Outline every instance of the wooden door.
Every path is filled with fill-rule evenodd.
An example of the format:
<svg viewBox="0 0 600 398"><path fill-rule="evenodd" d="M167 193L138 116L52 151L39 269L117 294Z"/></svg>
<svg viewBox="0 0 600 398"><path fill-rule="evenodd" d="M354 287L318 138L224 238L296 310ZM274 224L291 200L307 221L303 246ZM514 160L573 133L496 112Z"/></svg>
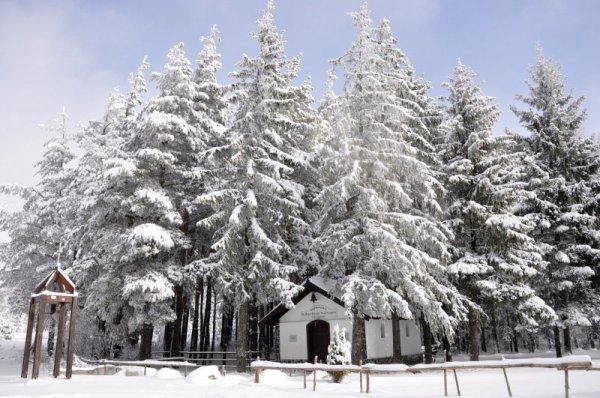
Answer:
<svg viewBox="0 0 600 398"><path fill-rule="evenodd" d="M326 363L327 359L328 347L330 343L330 326L328 322L321 320L315 320L307 324L306 328L307 338L307 348L308 360L311 364L314 360L314 356L318 356L318 362L322 363Z"/></svg>

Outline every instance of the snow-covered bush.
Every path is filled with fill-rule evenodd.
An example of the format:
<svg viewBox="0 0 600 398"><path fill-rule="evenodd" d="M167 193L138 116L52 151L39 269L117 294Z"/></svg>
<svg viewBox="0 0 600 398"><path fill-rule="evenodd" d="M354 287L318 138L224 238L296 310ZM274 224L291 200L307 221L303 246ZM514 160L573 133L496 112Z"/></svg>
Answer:
<svg viewBox="0 0 600 398"><path fill-rule="evenodd" d="M340 330L339 325L336 324L333 331L333 338L328 348L328 352L327 363L334 365L349 365L351 362L351 346L350 342L346 340L345 333L346 335L345 327ZM329 372L332 378L335 383L340 383L347 372L341 371L333 371Z"/></svg>

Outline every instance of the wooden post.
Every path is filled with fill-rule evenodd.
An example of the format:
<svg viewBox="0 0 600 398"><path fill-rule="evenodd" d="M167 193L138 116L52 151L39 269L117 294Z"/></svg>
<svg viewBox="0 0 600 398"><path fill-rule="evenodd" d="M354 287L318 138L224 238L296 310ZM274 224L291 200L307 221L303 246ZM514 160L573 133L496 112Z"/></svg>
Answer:
<svg viewBox="0 0 600 398"><path fill-rule="evenodd" d="M370 393L370 373L368 369L366 372L366 392L367 394Z"/></svg>
<svg viewBox="0 0 600 398"><path fill-rule="evenodd" d="M444 380L444 396L448 396L447 379L447 370L445 369L443 370Z"/></svg>
<svg viewBox="0 0 600 398"><path fill-rule="evenodd" d="M444 380L444 395L447 396L448 396L447 379L447 370L445 369L443 370ZM444 363L446 362L447 358L447 352L445 349L443 354L444 356Z"/></svg>
<svg viewBox="0 0 600 398"><path fill-rule="evenodd" d="M46 303L44 299L40 300L38 316L38 322L36 330L35 342L34 344L35 350L34 354L33 369L32 378L37 379L39 375L39 370L41 362L41 355L42 337L44 328L45 314L45 309Z"/></svg>
<svg viewBox="0 0 600 398"><path fill-rule="evenodd" d="M63 353L63 346L64 334L66 319L66 313L67 309L66 307L66 303L60 303L60 312L58 324L57 336L55 354L53 375L56 379L60 374L60 365Z"/></svg>
<svg viewBox="0 0 600 398"><path fill-rule="evenodd" d="M306 369L304 369L303 372L303 377L304 389L308 388L307 387L307 380Z"/></svg>
<svg viewBox="0 0 600 398"><path fill-rule="evenodd" d="M316 391L316 370L313 370L313 391Z"/></svg>
<svg viewBox="0 0 600 398"><path fill-rule="evenodd" d="M456 371L457 370L453 369L454 376L457 390L458 396L461 396L461 394L458 381Z"/></svg>
<svg viewBox="0 0 600 398"><path fill-rule="evenodd" d="M259 384L260 378L260 368L257 367L255 371L255 383L258 384ZM260 359L260 356L257 356L257 361L261 360Z"/></svg>
<svg viewBox="0 0 600 398"><path fill-rule="evenodd" d="M502 368L503 371L506 384L509 396L510 397L512 397L512 393L510 385L507 377L507 373L505 368Z"/></svg>
<svg viewBox="0 0 600 398"><path fill-rule="evenodd" d="M146 376L147 372L147 367L148 366L144 365L144 376ZM106 368L106 365L105 366Z"/></svg>
<svg viewBox="0 0 600 398"><path fill-rule="evenodd" d="M568 368L566 367L564 368L565 380L565 398L569 398L569 383L568 372Z"/></svg>
<svg viewBox="0 0 600 398"><path fill-rule="evenodd" d="M33 332L33 328L35 320L35 299L31 297L30 301L27 329L25 343L23 360L22 367L21 378L27 378L28 374L29 361L31 352L31 344Z"/></svg>
<svg viewBox="0 0 600 398"><path fill-rule="evenodd" d="M70 379L72 375L73 358L75 345L75 336L76 320L78 304L78 298L74 296L71 305L70 323L69 327L68 348L66 370L66 378Z"/></svg>
<svg viewBox="0 0 600 398"><path fill-rule="evenodd" d="M362 370L363 369L359 370L360 386L360 393L363 393L363 379Z"/></svg>

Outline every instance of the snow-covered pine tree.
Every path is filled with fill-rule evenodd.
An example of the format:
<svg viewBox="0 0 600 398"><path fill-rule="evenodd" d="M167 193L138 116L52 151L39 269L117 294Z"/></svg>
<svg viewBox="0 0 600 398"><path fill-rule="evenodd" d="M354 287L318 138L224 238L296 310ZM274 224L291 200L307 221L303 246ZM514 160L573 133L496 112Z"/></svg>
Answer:
<svg viewBox="0 0 600 398"><path fill-rule="evenodd" d="M352 48L335 63L344 70L345 80L339 108L343 114L331 128L335 129L325 147L328 158L321 169L324 174L324 188L317 198L322 213L317 225L320 235L314 242L321 256L323 276L338 282L345 304L354 317L352 359L355 364L362 358L361 341L365 316L390 318L394 312L403 319L422 319L435 331L452 337L456 319L447 310L451 308L459 318L466 312L465 299L449 283L444 263L449 259L448 238L451 234L440 221L442 212L439 202L440 183L435 177L429 164L421 160L430 156L420 148L427 147L433 149L427 137L417 131L412 123L417 115L396 92L402 65L387 60L388 51L375 40L368 9L365 4L359 12L351 14L358 33ZM427 145L418 146L413 143L420 141Z"/></svg>
<svg viewBox="0 0 600 398"><path fill-rule="evenodd" d="M18 290L17 297L26 300L36 283L51 270L55 267L58 256L62 253L62 263L64 268L70 268L70 257L64 254L72 252L69 236L74 207L71 202L69 189L73 174L69 166L75 157L70 147L71 138L67 131L68 116L64 109L55 123L44 127L52 136L44 145L45 149L41 160L34 165L39 182L33 187L10 185L0 185L0 193L19 197L24 202L22 209L14 212L0 211L0 229L8 233L9 241L1 243L0 258L8 279L15 282ZM22 308L26 307L26 301L18 300L15 304Z"/></svg>
<svg viewBox="0 0 600 398"><path fill-rule="evenodd" d="M123 197L129 194L132 186L130 178L125 171L133 169L130 163L132 155L124 152L123 146L131 132L130 128L137 115L137 108L141 103L141 95L147 91L144 73L149 65L144 58L136 72L129 75L130 90L126 93L122 93L116 88L108 99L106 112L100 120L90 122L76 136L79 147L84 151L79 160L71 186L71 190L76 197L73 202L77 209L73 222L75 226L73 237L76 247L74 255L73 271L77 276L78 289L82 292L84 309L81 314L91 325L96 323L98 327L99 344L88 344L85 348L96 347L99 351L92 354L106 357L111 353L119 357L131 335L123 319L128 316L128 306L123 296L106 293L122 290L122 281L111 273L112 268L120 261L114 250L122 244L122 236L126 227L126 220L123 212L119 211Z"/></svg>
<svg viewBox="0 0 600 398"><path fill-rule="evenodd" d="M217 147L223 145L223 133L225 129L225 111L228 105L226 95L228 88L218 83L216 75L221 68L220 55L217 49L217 44L219 40L219 32L216 26L212 26L209 36L200 38L204 46L197 56L193 79L197 86L196 109L205 116L199 127L204 132L205 142L208 147ZM211 304L216 307L217 303L212 303L213 284L203 271L192 265L188 265L187 270L191 277L195 276L194 307L190 346L191 350L208 350L209 337L210 309ZM212 213L210 206L191 201L189 205L189 234L193 250L192 259L197 260L207 256L213 243L212 238L215 232L214 225L198 224L199 220L203 219ZM210 176L206 179L202 172L208 168L199 157L194 173L198 179L197 190L198 194L205 193L211 191ZM204 315L201 306L205 302ZM206 300L204 300L204 291L206 291ZM213 325L217 321L213 318Z"/></svg>
<svg viewBox="0 0 600 398"><path fill-rule="evenodd" d="M5 275L14 282L12 288L16 290L15 296L20 298L12 303L18 312L27 307L26 301L35 284L57 265L57 259L61 259L62 266L67 269L71 267L73 248L71 236L73 232L72 222L75 212L70 184L73 178L74 169L69 166L75 157L69 146L71 139L67 132L67 124L68 116L63 108L60 118L56 120L54 125L44 126L53 137L46 142L42 159L35 165L39 182L33 187L0 186L0 193L19 196L24 202L22 210L11 213L1 212L0 217L0 229L8 232L10 241L2 244L0 257L6 270ZM49 356L53 355L54 345L54 317L50 317L47 350ZM54 315L56 307L51 305L50 309Z"/></svg>
<svg viewBox="0 0 600 398"><path fill-rule="evenodd" d="M440 139L443 115L438 105L429 95L430 83L417 75L409 59L397 46L397 40L392 33L389 19L383 18L374 34L386 82L386 89L393 93L397 98L398 103L410 111L400 119L400 123L408 124L409 130L404 132L403 139L418 149L417 156L435 170L440 169L440 162L435 146Z"/></svg>
<svg viewBox="0 0 600 398"><path fill-rule="evenodd" d="M531 233L541 249L548 264L547 271L542 274L536 285L538 293L556 312L558 316L554 330L557 356L561 356L560 329L564 330L565 349L570 352L569 327L575 325L590 325L590 317L597 315L597 295L593 294L591 280L600 257L597 213L594 209L594 193L595 178L600 162L598 144L581 136L582 124L586 116L585 110L581 110L583 97L575 98L571 92L565 93L564 79L557 64L544 56L542 50L537 48L537 63L530 69L530 79L527 83L529 90L528 95L518 95L517 99L524 103L525 109L511 108L531 135L527 138L537 166L547 174L547 179L532 179L532 188L536 196L522 210L536 226Z"/></svg>
<svg viewBox="0 0 600 398"><path fill-rule="evenodd" d="M542 257L533 239L527 235L534 227L523 217L512 214L512 208L527 199L526 184L533 168L528 166L532 161L508 135L496 137L491 134L497 120L498 112L491 97L483 96L480 88L474 81L475 73L459 61L449 81L444 84L449 93L444 99L448 121L447 134L441 152L445 166L444 170L445 184L447 191L446 224L454 231L453 248L453 260L449 268L460 291L485 309L487 315L502 310L516 322L532 327L554 319L554 313L535 293L528 284L543 266ZM480 313L473 307L469 312L470 360L478 360L480 345Z"/></svg>
<svg viewBox="0 0 600 398"><path fill-rule="evenodd" d="M351 344L346 339L346 332L345 328L340 329L338 323L334 327L331 342L328 347L327 364L338 365L347 365L351 364ZM341 371L332 371L330 373L335 383L340 383L347 372Z"/></svg>
<svg viewBox="0 0 600 398"><path fill-rule="evenodd" d="M289 276L297 270L296 262L300 256L298 245L311 230L304 218L305 207L303 177L309 166L305 142L311 133L317 116L311 108L312 101L310 87L307 83L299 87L290 85L298 73L299 59L285 57L282 35L273 23L273 4L271 0L258 23L259 31L253 34L259 45L259 53L254 59L245 55L232 75L236 80L232 92L233 114L222 145L204 152L205 162L213 162L208 174L212 177L211 191L199 197L197 202L212 206L214 213L201 222L208 227L219 227L211 256L201 262L201 268L212 276L223 292L236 300L238 306L237 357L239 370L244 371L246 364L249 301L265 303L271 300L282 301L289 305L300 287L291 281Z"/></svg>
<svg viewBox="0 0 600 398"><path fill-rule="evenodd" d="M123 253L121 269L127 269L124 289L137 315L130 320L130 329L142 328L142 343L140 353L148 354L153 324L168 321L175 315L170 354L177 355L180 349L184 302L185 298L184 285L185 279L184 266L191 262L190 217L191 203L198 194L201 184L194 171L198 163L197 153L207 148L207 143L213 136L213 122L199 105L198 98L200 94L193 71L180 43L169 51L164 73L153 75L161 94L150 100L141 113L134 127L132 139L126 146L135 155L134 192L122 202L128 214L128 240L130 244ZM173 296L175 313L169 307Z"/></svg>

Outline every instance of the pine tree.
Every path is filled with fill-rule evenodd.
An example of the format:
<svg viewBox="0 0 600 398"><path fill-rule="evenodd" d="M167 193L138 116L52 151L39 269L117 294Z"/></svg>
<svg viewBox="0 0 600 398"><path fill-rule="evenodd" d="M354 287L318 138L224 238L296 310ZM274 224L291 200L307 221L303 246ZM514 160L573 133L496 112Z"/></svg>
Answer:
<svg viewBox="0 0 600 398"><path fill-rule="evenodd" d="M333 331L333 336L331 342L328 347L328 352L327 363L337 365L347 365L351 363L351 356L350 343L346 339L345 335L346 331L345 328L340 329L339 325L335 324Z"/></svg>
<svg viewBox="0 0 600 398"><path fill-rule="evenodd" d="M0 211L0 230L8 231L9 241L1 243L0 258L7 275L18 284L12 287L18 290L17 295L20 299L15 304L22 308L26 307L25 301L37 282L56 266L57 259L62 254L62 264L65 269L71 268L71 256L65 255L74 251L69 239L71 232L71 222L74 208L72 204L69 189L73 174L70 166L75 157L70 147L71 136L67 132L68 116L64 109L55 123L44 127L52 137L44 144L45 150L40 161L35 166L39 182L33 187L6 185L0 186L0 193L17 196L24 201L22 209L12 213Z"/></svg>
<svg viewBox="0 0 600 398"><path fill-rule="evenodd" d="M265 303L271 300L284 301L288 306L300 287L290 280L290 275L295 272L300 255L295 249L310 228L304 217L305 205L303 179L309 164L304 140L309 136L316 117L311 107L312 99L308 83L299 87L290 85L298 71L299 59L285 57L282 36L273 23L273 3L269 2L258 24L259 30L253 36L259 44L259 54L254 58L244 56L232 76L236 79L232 93L233 115L222 145L204 152L204 161L213 163L208 175L212 177L211 192L201 195L197 201L211 206L215 212L201 223L209 227L218 227L213 252L209 258L201 262L203 270L213 277L223 292L237 301L239 307L237 341L238 370L244 371L246 361L249 302Z"/></svg>
<svg viewBox="0 0 600 398"><path fill-rule="evenodd" d="M334 365L347 365L351 364L351 345L346 339L346 332L345 328L340 329L338 324L336 324L333 330L333 334L331 342L328 347L327 363ZM333 371L329 372L335 383L340 383L347 372L341 371Z"/></svg>
<svg viewBox="0 0 600 398"><path fill-rule="evenodd" d="M561 356L559 329L565 329L566 349L570 349L569 327L575 325L590 325L590 318L597 314L596 295L592 292L591 279L600 256L597 228L598 221L594 209L594 195L595 175L599 166L598 145L591 140L581 137L582 124L587 114L581 108L583 97L574 98L572 93L565 93L564 79L557 64L543 56L542 50L537 48L537 63L531 69L528 83L529 94L516 96L525 105L526 109L511 108L530 135L527 140L538 167L546 173L546 178L531 180L535 196L522 211L535 223L536 227L531 233L541 249L548 264L547 270L537 282L538 293L556 312L559 318L555 324L556 356Z"/></svg>
<svg viewBox="0 0 600 398"><path fill-rule="evenodd" d="M129 220L121 202L134 191L134 152L126 146L132 139L133 128L138 116L138 108L142 103L141 97L147 90L144 74L149 66L145 57L137 71L129 76L130 89L126 94L116 91L110 96L105 114L101 120L89 122L78 136L79 146L85 150L78 165L76 178L73 185L74 190L79 195L77 217L79 228L77 239L78 248L74 268L78 276L79 287L86 296L83 314L98 319L98 328L102 335L101 355L106 356L111 352L116 356L129 353L124 350L137 343L137 330L131 331L126 321L134 312L125 295L111 293L123 291L125 282L119 266L122 260L121 254L128 243L126 237Z"/></svg>
<svg viewBox="0 0 600 398"><path fill-rule="evenodd" d="M528 284L543 266L542 257L532 238L526 235L534 228L526 218L512 214L512 208L527 199L526 184L531 161L526 154L517 149L516 142L509 136L492 136L492 129L497 120L498 112L490 97L482 96L480 87L474 83L475 74L459 61L452 77L443 85L450 91L445 100L448 119L448 129L442 152L447 191L447 224L454 232L453 246L455 259L448 269L455 276L458 289L474 301L481 304L488 314L502 309L517 321L528 326L538 326L539 321L553 320L553 311L545 305ZM480 313L473 307L469 312L470 360L478 360L480 343Z"/></svg>
<svg viewBox="0 0 600 398"><path fill-rule="evenodd" d="M2 244L1 257L8 275L17 282L12 288L19 298L14 304L17 311L27 306L24 302L37 282L41 279L62 260L62 266L70 272L74 250L71 237L74 227L72 223L74 213L73 196L70 187L74 171L69 165L75 157L69 146L71 138L67 133L67 124L68 116L63 108L60 118L56 120L57 125L52 125L45 127L54 136L44 144L46 149L40 161L36 164L37 174L40 180L35 187L24 187L4 186L0 188L1 193L18 196L25 202L21 211L0 214L0 229L8 231L10 242ZM54 354L54 317L49 317L50 324L46 349L49 356ZM55 313L55 306L50 306L51 315Z"/></svg>
<svg viewBox="0 0 600 398"><path fill-rule="evenodd" d="M343 93L337 107L341 112L333 126L332 140L324 144L328 158L323 170L325 187L317 198L321 216L317 224L320 235L315 242L321 256L323 275L338 282L345 304L354 317L354 327L360 327L366 317L391 317L393 312L404 319L423 318L434 331L452 336L456 320L445 308L452 308L459 317L465 312L464 299L449 283L444 263L449 259L448 240L450 233L440 221L442 211L439 202L439 193L442 189L429 164L422 160L433 156L422 148L435 149L417 127L427 129L419 120L419 115L411 106L416 106L415 102L399 95L399 87L405 84L406 74L400 69L404 66L399 59L390 60L389 39L384 47L375 38L366 4L359 12L351 14L358 33L352 48L335 63L343 68L345 77ZM354 336L352 359L355 364L361 359L360 344Z"/></svg>

